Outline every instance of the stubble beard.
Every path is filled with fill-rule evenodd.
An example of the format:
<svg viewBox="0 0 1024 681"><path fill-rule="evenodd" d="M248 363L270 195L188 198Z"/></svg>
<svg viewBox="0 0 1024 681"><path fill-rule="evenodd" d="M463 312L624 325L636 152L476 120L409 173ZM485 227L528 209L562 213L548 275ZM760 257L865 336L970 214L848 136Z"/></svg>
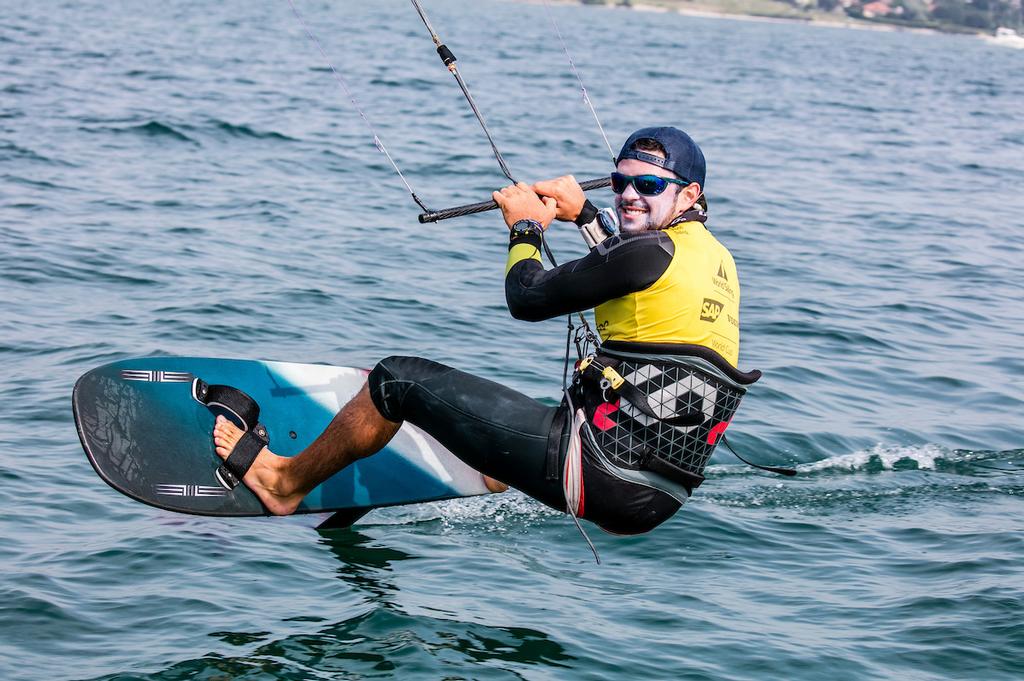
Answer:
<svg viewBox="0 0 1024 681"><path fill-rule="evenodd" d="M622 232L635 233L660 229L666 225L663 224L655 224L655 219L649 204L640 200L633 200L628 202L624 202L620 200L617 204L618 215ZM629 223L625 218L625 208L630 206L642 208L647 211L640 220L631 217Z"/></svg>

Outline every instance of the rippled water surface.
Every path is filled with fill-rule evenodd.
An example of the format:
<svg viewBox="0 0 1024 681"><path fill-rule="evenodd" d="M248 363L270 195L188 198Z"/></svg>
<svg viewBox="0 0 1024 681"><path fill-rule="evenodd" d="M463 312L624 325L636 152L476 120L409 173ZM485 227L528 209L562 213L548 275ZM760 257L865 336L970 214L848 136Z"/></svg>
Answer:
<svg viewBox="0 0 1024 681"><path fill-rule="evenodd" d="M557 399L563 320L527 325L510 319L503 303L504 227L493 213L422 228L415 206L285 3L169 2L4 3L0 18L0 486L0 677L5 679L622 678L723 679L1012 679L1024 676L1024 385L1021 299L1024 295L1024 54L965 37L877 32L564 6L553 9L614 144L642 125L671 123L688 129L706 149L712 229L735 253L744 286L742 366L765 371L733 425L733 442L758 461L796 464L802 475L784 481L716 454L707 482L684 511L649 536L621 539L593 531L605 565L597 566L570 522L516 493L371 513L351 531L316 532L304 519L223 520L170 515L124 498L99 481L79 448L70 410L71 385L88 368L120 358L165 353L369 365L388 353L422 354L507 383L536 397ZM403 2L332 3L300 1L299 6L419 195L433 208L483 199L502 179L484 141L411 6ZM609 172L608 156L541 5L428 2L435 26L453 49L514 173L531 180L571 172L584 179ZM561 228L551 238L563 259L583 253L574 230Z"/></svg>

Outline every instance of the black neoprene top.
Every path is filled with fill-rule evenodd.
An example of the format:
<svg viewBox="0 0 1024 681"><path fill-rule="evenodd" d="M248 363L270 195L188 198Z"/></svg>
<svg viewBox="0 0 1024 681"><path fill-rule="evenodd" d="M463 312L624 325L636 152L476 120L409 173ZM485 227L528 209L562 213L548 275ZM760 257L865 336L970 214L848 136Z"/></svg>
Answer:
<svg viewBox="0 0 1024 681"><path fill-rule="evenodd" d="M546 271L540 259L526 258L514 263L505 276L506 301L512 317L521 320L538 321L573 312L587 310L607 301L648 288L664 274L672 261L675 249L672 239L662 231L652 231L611 237L594 247L583 257ZM542 246L539 235L529 234L510 241L510 249L521 244L528 244L539 250Z"/></svg>

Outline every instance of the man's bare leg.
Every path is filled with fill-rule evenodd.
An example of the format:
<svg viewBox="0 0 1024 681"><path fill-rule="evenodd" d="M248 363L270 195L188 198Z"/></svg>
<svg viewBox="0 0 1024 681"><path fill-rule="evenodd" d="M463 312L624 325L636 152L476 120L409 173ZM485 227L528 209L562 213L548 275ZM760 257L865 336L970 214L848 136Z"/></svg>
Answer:
<svg viewBox="0 0 1024 681"><path fill-rule="evenodd" d="M368 386L364 385L357 395L341 409L321 435L295 457L283 457L273 454L266 446L262 449L243 479L244 484L253 491L268 510L275 515L286 515L292 513L304 497L316 486L354 461L376 453L390 441L402 424L383 419L370 398ZM224 417L217 417L213 435L217 453L221 458L226 459L244 432Z"/></svg>
<svg viewBox="0 0 1024 681"><path fill-rule="evenodd" d="M253 491L268 510L275 515L286 515L293 512L304 497L315 487L356 460L372 455L381 449L394 437L402 424L385 419L379 412L370 397L368 386L364 385L357 395L341 409L321 435L295 457L283 457L273 454L266 446L262 449L243 479L244 484ZM224 459L228 457L244 432L224 417L218 417L214 430L214 440L217 454ZM508 486L485 476L483 481L491 492L505 491Z"/></svg>

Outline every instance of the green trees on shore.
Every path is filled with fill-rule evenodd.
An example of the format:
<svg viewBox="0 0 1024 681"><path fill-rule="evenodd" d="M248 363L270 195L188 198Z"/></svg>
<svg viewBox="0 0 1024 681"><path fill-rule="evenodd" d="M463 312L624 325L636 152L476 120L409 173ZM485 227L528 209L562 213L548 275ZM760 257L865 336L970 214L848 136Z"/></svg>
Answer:
<svg viewBox="0 0 1024 681"><path fill-rule="evenodd" d="M1001 26L1019 30L1024 22L1022 15L1021 0L847 0L839 3L847 14L853 17L889 23L897 23L938 28L963 28L990 32ZM837 4L837 0L817 0L819 7L830 10Z"/></svg>

